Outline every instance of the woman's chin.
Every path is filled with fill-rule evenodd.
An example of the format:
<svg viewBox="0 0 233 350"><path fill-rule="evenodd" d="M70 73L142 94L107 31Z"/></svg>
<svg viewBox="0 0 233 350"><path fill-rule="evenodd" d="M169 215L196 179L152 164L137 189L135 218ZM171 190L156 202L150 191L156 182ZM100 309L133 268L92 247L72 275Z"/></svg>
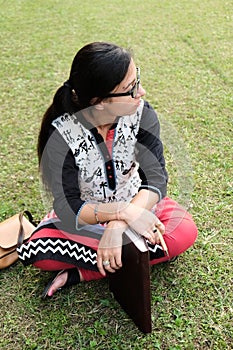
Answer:
<svg viewBox="0 0 233 350"><path fill-rule="evenodd" d="M140 104L140 99L139 101L135 101L135 100L131 102L115 102L105 103L104 106L103 110L101 114L101 120L105 119L104 116L104 114L106 114L106 118L108 116L114 117L113 116L117 117L118 116L130 115L135 113Z"/></svg>

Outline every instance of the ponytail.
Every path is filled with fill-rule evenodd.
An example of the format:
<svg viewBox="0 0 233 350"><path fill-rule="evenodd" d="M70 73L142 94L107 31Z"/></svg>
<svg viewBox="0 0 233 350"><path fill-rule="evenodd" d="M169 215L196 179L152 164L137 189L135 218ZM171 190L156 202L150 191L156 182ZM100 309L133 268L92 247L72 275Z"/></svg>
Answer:
<svg viewBox="0 0 233 350"><path fill-rule="evenodd" d="M42 120L41 127L38 138L37 151L39 163L40 164L43 152L49 137L49 132L52 122L59 116L66 112L72 114L78 111L79 108L76 95L72 88L71 84L67 80L56 92L53 99L52 103L45 113Z"/></svg>

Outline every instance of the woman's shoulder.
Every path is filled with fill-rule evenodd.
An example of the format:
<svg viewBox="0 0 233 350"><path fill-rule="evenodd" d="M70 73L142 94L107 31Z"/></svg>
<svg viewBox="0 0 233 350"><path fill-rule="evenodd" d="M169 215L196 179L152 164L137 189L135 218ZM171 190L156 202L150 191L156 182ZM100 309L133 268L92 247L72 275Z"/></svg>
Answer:
<svg viewBox="0 0 233 350"><path fill-rule="evenodd" d="M53 119L52 126L55 127L57 129L62 128L67 125L73 123L74 119L74 116L68 113L65 113L59 116L54 120Z"/></svg>
<svg viewBox="0 0 233 350"><path fill-rule="evenodd" d="M141 123L150 123L154 124L155 123L159 123L157 112L155 110L148 101L145 100L144 103L142 114Z"/></svg>
<svg viewBox="0 0 233 350"><path fill-rule="evenodd" d="M157 117L157 113L150 103L146 100L144 100L143 113L145 113L146 115L146 113L152 116L152 115L156 117Z"/></svg>

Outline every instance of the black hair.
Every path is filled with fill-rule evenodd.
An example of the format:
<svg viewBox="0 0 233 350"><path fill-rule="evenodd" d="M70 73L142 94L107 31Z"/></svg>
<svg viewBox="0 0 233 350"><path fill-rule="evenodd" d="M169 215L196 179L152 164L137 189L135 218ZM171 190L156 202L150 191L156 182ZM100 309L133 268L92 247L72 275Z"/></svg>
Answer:
<svg viewBox="0 0 233 350"><path fill-rule="evenodd" d="M49 137L49 131L52 121L62 114L67 113L72 114L92 105L95 97L95 104L103 100L125 77L129 67L132 56L129 51L114 44L105 42L94 42L84 46L79 50L73 60L69 78L56 92L51 105L44 114L38 139L37 151L40 165L43 152Z"/></svg>

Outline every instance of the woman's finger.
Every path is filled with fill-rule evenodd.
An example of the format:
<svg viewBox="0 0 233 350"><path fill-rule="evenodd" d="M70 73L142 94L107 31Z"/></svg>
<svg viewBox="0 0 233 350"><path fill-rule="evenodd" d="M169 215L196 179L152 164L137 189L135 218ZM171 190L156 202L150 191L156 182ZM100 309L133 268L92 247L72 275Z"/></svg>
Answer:
<svg viewBox="0 0 233 350"><path fill-rule="evenodd" d="M110 262L111 268L116 269L120 269L118 268L122 267L121 256L121 250L118 254L118 251L110 260Z"/></svg>
<svg viewBox="0 0 233 350"><path fill-rule="evenodd" d="M110 265L110 261L107 256L107 254L100 249L100 250L97 251L97 266L99 270L100 273L104 276L106 276L106 266Z"/></svg>
<svg viewBox="0 0 233 350"><path fill-rule="evenodd" d="M112 265L113 264L113 260L112 257L110 261L110 259L108 260L104 260L103 263L104 269L109 272L114 273L115 271L115 270Z"/></svg>
<svg viewBox="0 0 233 350"><path fill-rule="evenodd" d="M165 232L165 227L163 223L162 224L158 218L157 221L155 224L155 228L157 228L160 232L162 234L166 233Z"/></svg>
<svg viewBox="0 0 233 350"><path fill-rule="evenodd" d="M112 265L112 261L113 261L111 257L111 259L106 257L100 257L97 261L97 266L99 270L100 273L104 276L106 276L106 271L111 272L115 272L114 268L110 265Z"/></svg>
<svg viewBox="0 0 233 350"><path fill-rule="evenodd" d="M155 244L155 239L153 231L149 232L150 231L144 231L143 235L151 244Z"/></svg>
<svg viewBox="0 0 233 350"><path fill-rule="evenodd" d="M152 244L155 244L159 242L157 230L157 229L154 225L153 229L150 230L153 242Z"/></svg>
<svg viewBox="0 0 233 350"><path fill-rule="evenodd" d="M115 259L116 263L118 269L122 267L122 265L121 252L120 253L116 255Z"/></svg>
<svg viewBox="0 0 233 350"><path fill-rule="evenodd" d="M97 264L98 269L101 274L101 275L106 276L106 272L103 265L102 260L102 258L98 258L100 259L97 258Z"/></svg>

